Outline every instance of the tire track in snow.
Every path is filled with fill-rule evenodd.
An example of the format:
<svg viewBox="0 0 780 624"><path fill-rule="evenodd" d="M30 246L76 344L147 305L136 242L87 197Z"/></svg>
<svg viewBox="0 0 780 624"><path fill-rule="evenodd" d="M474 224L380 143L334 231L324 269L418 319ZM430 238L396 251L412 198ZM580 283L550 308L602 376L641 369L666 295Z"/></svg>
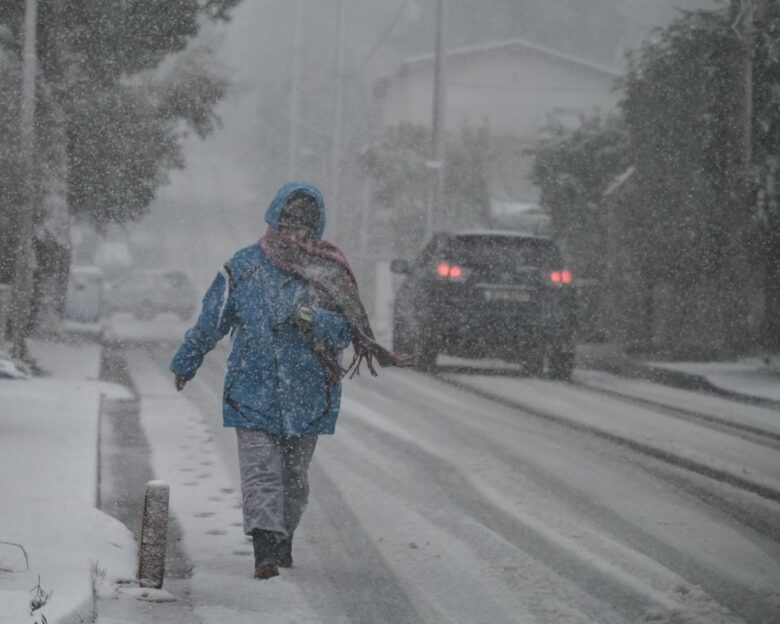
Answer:
<svg viewBox="0 0 780 624"><path fill-rule="evenodd" d="M614 602L618 595L616 606L633 605L644 600L647 608L656 604L667 610L681 609L685 598L676 594L677 587L684 589L691 583L700 585L737 612L756 615L754 621L762 621L765 608L761 594L734 580L718 576L701 563L693 561L603 506L588 501L588 495L548 478L542 486L555 491L556 497L564 499L564 515L585 507L586 515L595 515L602 524L605 534L565 523L557 527L550 517L524 510L533 502L525 501L520 505L507 504L505 490L496 490L495 484L465 473L460 463L432 448L417 435L409 434L389 416L373 411L379 408L374 400L371 408L361 405L350 408L347 400L347 413L364 415L351 419L348 427L362 427L363 438L369 437L372 450L386 446L385 456L403 454L405 462L416 465L415 471L438 484L427 491L459 492L458 502L469 517L545 565L550 565L565 578L576 582L602 600ZM705 611L703 622L741 621L719 614L712 600L697 593L686 614L693 615L698 608ZM666 588L666 593L653 589L653 583ZM474 444L482 450L484 440L473 440ZM448 450L456 447L442 443Z"/></svg>
<svg viewBox="0 0 780 624"><path fill-rule="evenodd" d="M359 396L368 396L373 405L384 400L384 409L392 410L394 405L399 415L407 411L420 410L422 399L425 416L437 415L440 422L439 427L448 427L450 419L457 418L478 440L483 438L484 429L490 429L494 439L502 442L517 438L512 450L523 447L525 435L544 433L545 438L551 438L556 431L562 437L562 450L553 451L569 454L574 450L587 447L600 438L576 436L577 432L565 427L546 428L544 419L520 418L517 409L497 405L492 409L485 410L484 406L492 404L490 399L474 397L471 403L482 407L469 406L469 400L464 400L470 393L451 392L449 385L426 376L407 372L390 372L392 386L375 382L371 385L371 395L360 395L360 386L351 386L350 392ZM775 503L744 491L651 457L635 453L619 445L612 445L612 454L619 453L621 463L627 462L636 470L640 470L686 494L715 515L720 523L732 523L764 550L775 549L780 542L780 507ZM408 421L410 426L418 427L424 424L412 417ZM510 454L510 458L517 463L517 458ZM516 466L507 463L508 470ZM527 444L523 454L528 456ZM398 386L404 387L399 393Z"/></svg>
<svg viewBox="0 0 780 624"><path fill-rule="evenodd" d="M735 471L698 461L660 447L608 431L602 427L592 425L568 416L542 409L530 402L508 397L482 387L472 381L446 376L437 378L444 383L513 409L522 410L523 413L561 425L568 428L595 436L686 470L703 475L716 480L758 495L774 502L780 502L780 488L773 482L743 477Z"/></svg>
<svg viewBox="0 0 780 624"><path fill-rule="evenodd" d="M373 384L367 390L364 385L356 384L351 383L347 385L347 401L344 402L346 406L350 396L355 395L360 396L362 401L368 400L373 407L377 406L378 402L384 402L383 411L392 410L394 408L402 411L408 408L406 401L420 401L420 395L419 386L422 384L426 385L431 394L427 397L437 397L439 401L446 404L450 409L465 408L463 397L462 393L446 393L446 385L444 394L437 388L440 384L430 384L430 378L421 378L417 375L411 375L415 383L404 384L404 389L399 392L397 384L393 384L390 388L383 386L381 383ZM496 532L492 527L488 528L484 523L477 521L471 522L468 518L473 517L472 513L468 512L457 528L460 534L473 539L482 540L482 543L488 542L494 545L499 541L506 547L513 548L511 541L505 538L503 534ZM340 426L340 432L335 438L335 443L339 446L346 446L351 449L355 448L349 437L352 432L353 421L350 409L345 409L347 417ZM420 597L413 591L408 589L405 577L409 570L400 569L400 580L403 591L410 592L409 599L421 613L425 613L433 607L424 600L420 603ZM655 546L651 543L637 538L637 534L641 536L641 530L632 537L631 530L625 531L620 530L616 538L625 540L634 545L641 544L641 547L655 553ZM316 483L312 493L315 499L312 506L316 508L319 499L318 492L323 491L327 486L322 485L323 481L320 481L320 473L315 454L315 464L312 476ZM360 481L360 465L350 465L355 463L345 458L337 461L342 463L346 462L351 468L353 475L350 479L350 490L353 484ZM475 500L473 504L475 509L484 507L484 513L492 516L492 509L483 499ZM221 386L221 376L224 371L214 366L213 375L213 379L210 383L216 384L217 388ZM364 439L368 434L369 439L373 439L372 448L380 447L382 440L376 438L375 434L367 433L361 428L360 433ZM417 621L469 621L455 619L449 620L445 618L446 614L442 613L433 619L429 618L423 618ZM528 424L515 419L512 425L515 430L521 429ZM760 596L753 595L749 592L744 593L744 601L749 602L756 597L760 603ZM750 612L756 610L748 608L746 613L747 617L747 621L762 621L762 620L750 618ZM398 454L399 448L394 444L388 449L389 452ZM728 580L722 579L725 585L730 586L735 592L740 593ZM324 508L325 514L323 515L329 516L332 508L329 504ZM316 567L318 560L316 559L312 562L307 562L308 567ZM353 528L360 526L361 522L357 521L354 523L346 523ZM446 486L447 491L451 489L448 485L448 481L440 483L440 489L444 489L441 486ZM425 588L425 582L421 583L420 591L430 593ZM400 514L405 517L408 515L407 510L399 510ZM385 552L382 558L387 563L389 555ZM507 417L501 424L504 426L511 421ZM408 621L406 620L396 620L391 617L384 621ZM344 429L345 424L350 428L345 436ZM403 445L400 448L400 454L406 456L403 450ZM421 469L419 474L426 474L427 470ZM310 543L309 548L316 549L316 545ZM354 562L347 558L346 565ZM664 564L671 565L668 560L664 559ZM393 382L398 381L393 372ZM730 604L735 604L730 600L723 600ZM364 513L362 510L359 515L362 519ZM322 474L327 478L327 472L323 471ZM316 582L321 584L323 579L321 578ZM511 462L511 459L507 457L506 462ZM450 470L446 467L443 472L447 472ZM689 576L695 577L698 575L694 573ZM338 550L338 545L339 541L337 540L336 550ZM323 469L327 468L323 461ZM487 535L491 535L491 539L486 538ZM389 393L390 397L382 396ZM467 438L472 433L466 433ZM306 523L306 516L304 519L304 526ZM629 552L628 559L632 558ZM443 418L444 414L437 416ZM580 497L585 496L580 492ZM760 604L756 609L761 609ZM598 617L593 621L599 621ZM433 471L437 474L440 471ZM613 526L614 530L614 523L610 522ZM414 456L411 456L412 462ZM579 505L581 501L576 502ZM623 562L627 559L624 557ZM364 467L369 464L364 464ZM683 555L678 555L678 558ZM546 621L542 619L539 621ZM412 619L410 621L416 621Z"/></svg>
<svg viewBox="0 0 780 624"><path fill-rule="evenodd" d="M752 442L765 445L776 450L780 450L780 431L774 431L706 413L681 407L670 402L663 402L657 399L652 399L634 394L605 387L599 384L582 379L571 382L573 386L581 389L610 397L627 403L651 408L664 414L712 427L719 431L725 431L744 438ZM780 412L777 416L780 422Z"/></svg>
<svg viewBox="0 0 780 624"><path fill-rule="evenodd" d="M323 469L343 484L348 496L347 500L384 556L399 573L413 601L423 613L430 613L423 622L461 622L470 624L514 621L543 623L552 621L564 624L617 624L626 620L623 616L524 553L511 543L479 522L463 510L459 495L457 501L448 501L446 496L432 496L426 501L413 500L393 475L381 466L374 454L384 449L361 430L352 432L355 423L349 422L350 434L343 431L329 443L321 458ZM424 478L404 479L406 488L419 489ZM396 456L407 458L395 449Z"/></svg>

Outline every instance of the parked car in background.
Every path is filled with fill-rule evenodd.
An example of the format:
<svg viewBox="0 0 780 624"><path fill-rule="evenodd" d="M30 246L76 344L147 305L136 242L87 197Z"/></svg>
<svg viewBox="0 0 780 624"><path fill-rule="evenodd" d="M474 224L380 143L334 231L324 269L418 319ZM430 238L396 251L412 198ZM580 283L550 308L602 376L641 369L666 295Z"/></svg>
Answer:
<svg viewBox="0 0 780 624"><path fill-rule="evenodd" d="M104 307L104 277L103 272L99 267L88 265L73 265L70 270L63 315L65 319L81 323L95 323L99 321Z"/></svg>
<svg viewBox="0 0 780 624"><path fill-rule="evenodd" d="M407 275L396 296L393 321L394 350L415 353L420 367L434 367L438 353L472 358L495 357L523 364L530 374L539 375L546 371L549 376L560 379L570 378L574 363L574 342L576 319L576 300L572 274L564 266L557 244L549 238L511 232L486 231L435 235L412 263L399 259L392 261L391 271Z"/></svg>
<svg viewBox="0 0 780 624"><path fill-rule="evenodd" d="M94 263L101 268L108 279L113 279L120 275L127 272L133 266L133 258L128 244L122 241L101 241L94 253Z"/></svg>
<svg viewBox="0 0 780 624"><path fill-rule="evenodd" d="M197 307L197 292L192 282L186 273L176 270L134 270L115 280L108 292L107 313L128 312L141 319L150 319L161 313L174 313L183 320L190 319Z"/></svg>

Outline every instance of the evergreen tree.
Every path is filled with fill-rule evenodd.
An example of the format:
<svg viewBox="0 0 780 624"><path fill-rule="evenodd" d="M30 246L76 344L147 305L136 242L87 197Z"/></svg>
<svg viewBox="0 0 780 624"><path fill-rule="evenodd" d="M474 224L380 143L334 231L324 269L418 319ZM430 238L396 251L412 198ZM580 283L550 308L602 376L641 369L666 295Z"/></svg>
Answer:
<svg viewBox="0 0 780 624"><path fill-rule="evenodd" d="M635 172L612 208L619 210L619 256L632 273L618 283L636 285L636 298L647 299L654 344L668 355L713 357L752 349L757 339L774 348L780 345L780 147L780 3L759 2L754 24L756 33L752 51L752 154L749 189L745 183L745 105L748 92L745 81L745 44L735 28L740 2L720 10L687 13L652 38L630 57L629 70L623 81L622 121L604 124L589 119L576 131L555 130L538 148L534 176L542 191L542 202L552 213L559 235L574 241L586 240L577 263L590 256L596 274L603 272L606 207L600 197L616 171L632 163ZM766 320L763 328L755 321L763 316Z"/></svg>
<svg viewBox="0 0 780 624"><path fill-rule="evenodd" d="M225 91L225 81L204 63L202 51L184 50L206 20L225 20L237 0L38 0L37 44L38 74L36 120L37 149L36 196L33 200L35 227L36 306L42 299L61 309L64 292L54 295L41 292L42 279L50 284L66 284L69 261L68 215L79 215L101 227L111 222L127 222L143 215L170 168L182 166L181 141L185 124L204 137L216 124L213 108ZM15 262L30 262L29 258L13 257L18 245L17 210L29 208L19 201L14 184L4 184L0 191L0 219L6 234L0 247L0 278L8 280ZM21 58L25 4L24 0L0 0L0 15L17 47L10 52ZM0 127L0 141L5 147L15 142L14 113L8 127ZM19 97L19 86L4 69L2 94ZM0 153L0 168L14 167L15 154ZM53 227L52 213L64 213L66 224ZM165 70L160 69L163 60L171 58ZM3 96L0 108L11 106Z"/></svg>
<svg viewBox="0 0 780 624"><path fill-rule="evenodd" d="M532 178L541 190L540 203L550 212L556 237L564 243L572 267L578 275L600 278L605 274L607 222L602 198L610 183L629 166L628 141L625 126L620 117L595 115L582 121L581 127L572 130L560 125L550 127L535 149L535 157Z"/></svg>
<svg viewBox="0 0 780 624"><path fill-rule="evenodd" d="M152 73L166 58L183 52L206 19L224 20L238 0L134 0L39 0L38 53L42 84L47 85L54 100L63 108L67 147L67 188L71 211L94 220L98 224L135 219L144 213L158 186L165 180L165 170L182 165L180 146L182 120L204 136L215 124L213 108L225 91L224 80L198 60L203 60L202 52L184 58L162 75ZM0 0L0 12L7 26L21 46L24 5L23 0Z"/></svg>
<svg viewBox="0 0 780 624"><path fill-rule="evenodd" d="M780 42L780 5L766 2L754 21L756 33L752 54L753 90L751 189L745 189L743 160L745 89L744 43L734 28L739 2L721 11L689 13L662 31L634 55L624 84L626 95L623 106L630 137L632 158L637 167L634 200L629 204L646 245L636 250L652 279L670 284L679 307L689 311L680 321L699 325L696 331L707 333L711 343L721 342L726 353L749 349L762 328L749 325L754 315L750 308L751 292L761 288L754 275L766 274L766 319L776 319L780 298L777 294L778 220L777 162L780 157L780 66L777 55ZM703 325L697 311L706 311L709 321ZM775 322L773 342L778 344L778 327Z"/></svg>
<svg viewBox="0 0 780 624"><path fill-rule="evenodd" d="M362 155L362 164L373 182L374 203L389 217L391 230L390 237L398 247L392 251L404 255L412 255L425 243L427 206L430 200L434 180L432 171L425 166L430 149L430 132L426 127L412 124L400 124L387 130L384 137ZM455 230L486 225L489 206L489 194L487 172L489 138L486 129L464 128L458 137L448 137L447 143L443 211L436 219L435 228L442 230Z"/></svg>

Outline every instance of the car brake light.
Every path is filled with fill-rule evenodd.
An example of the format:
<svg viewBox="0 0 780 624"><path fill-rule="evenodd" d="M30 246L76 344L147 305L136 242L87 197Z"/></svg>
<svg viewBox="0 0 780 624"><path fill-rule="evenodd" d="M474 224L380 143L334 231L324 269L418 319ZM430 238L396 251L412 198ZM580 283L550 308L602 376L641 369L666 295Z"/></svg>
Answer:
<svg viewBox="0 0 780 624"><path fill-rule="evenodd" d="M570 270L563 269L565 270L554 271L550 273L550 281L554 284L572 284L573 280L573 276Z"/></svg>
<svg viewBox="0 0 780 624"><path fill-rule="evenodd" d="M455 265L451 265L446 262L442 262L438 264L436 271L439 276L443 278L460 279L463 275L463 269L459 266Z"/></svg>

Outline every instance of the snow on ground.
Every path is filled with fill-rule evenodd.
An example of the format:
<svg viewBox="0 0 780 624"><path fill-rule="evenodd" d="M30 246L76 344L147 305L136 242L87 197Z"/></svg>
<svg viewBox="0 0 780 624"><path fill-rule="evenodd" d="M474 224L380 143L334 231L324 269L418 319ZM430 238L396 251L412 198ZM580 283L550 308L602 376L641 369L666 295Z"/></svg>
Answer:
<svg viewBox="0 0 780 624"><path fill-rule="evenodd" d="M612 374L593 370L576 370L574 376L574 381L590 388L595 388L617 393L624 396L705 415L738 425L763 430L780 437L780 414L777 409L757 405L753 405L699 392L675 388L651 382L620 377Z"/></svg>
<svg viewBox="0 0 780 624"><path fill-rule="evenodd" d="M242 531L239 491L218 425L220 366L206 367L185 394L177 394L159 365L136 351L130 361L132 375L142 395L142 423L150 441L155 476L171 485L171 507L183 530L184 547L194 564L191 586L196 615L203 623L254 622L260 613L270 620L301 623L330 622L345 604L361 605L360 592L376 595L378 622L384 611L416 613L421 621L500 621L501 614L514 613L518 622L545 621L552 613L561 622L619 621L620 616L579 612L580 607L599 605L613 592L672 613L680 609L699 621L732 621L706 594L693 587L684 597L676 592L685 582L679 571L632 544L632 533L621 535L610 516L579 514L589 503L566 501L581 488L601 506L644 526L651 547L655 540L684 558L748 587L758 587L762 568L772 577L774 566L739 531L683 504L676 493L661 491L650 477L617 466L603 473L607 455L569 447L565 463L555 450L563 442L494 403L486 413L484 399L470 399L425 376L384 371L380 382L350 384L339 434L323 440L312 472L318 484L300 535L299 566L266 584L252 580L252 547ZM30 562L16 545L0 545L0 622L38 621L63 622L75 614L90 619L95 577L100 595L119 595L114 582L135 576L135 542L125 528L95 509L97 416L101 397L129 399L125 389L99 381L99 350L97 346L76 347L33 342L31 351L51 376L24 381L0 381L0 466L6 476L0 484L0 498L13 503L0 508L0 541L23 545ZM634 406L573 386L515 377L472 376L458 377L495 394L609 429L728 470L748 467L747 477L776 484L777 460L745 442ZM580 370L578 381L776 431L771 410ZM151 323L113 317L115 339L179 341L188 324L161 316ZM323 522L338 522L342 504L358 531L356 544L337 542L345 550L321 561ZM564 573L538 564L540 558L582 570L603 587L588 595ZM30 605L39 576L43 592L54 591L43 608L30 616ZM557 481L576 487L558 503L551 499L549 485ZM336 588L354 597L311 595ZM131 600L141 593L131 584L121 592ZM386 596L404 598L408 603L380 604ZM354 570L343 567L355 553Z"/></svg>
<svg viewBox="0 0 780 624"><path fill-rule="evenodd" d="M525 379L472 375L457 375L457 381L468 386L520 404L611 437L616 437L685 461L695 462L707 470L717 471L739 478L749 479L759 487L767 487L780 492L780 461L775 450L758 445L752 441L659 412L649 407L627 405L624 401L572 386L538 379Z"/></svg>
<svg viewBox="0 0 780 624"><path fill-rule="evenodd" d="M57 378L77 380L79 386L88 387L90 384L79 384L78 380L98 380L100 372L100 347L93 343L85 343L79 346L70 346L34 340L29 340L28 344L31 354L37 361L39 366L47 373Z"/></svg>
<svg viewBox="0 0 780 624"><path fill-rule="evenodd" d="M170 507L182 527L184 548L194 566L191 582L192 598L196 615L206 624L223 624L226 620L236 624L256 622L257 614L261 612L268 621L302 624L321 622L307 607L307 601L288 574L265 584L252 579L254 564L251 541L242 533L241 497L218 452L206 418L193 403L175 391L171 378L161 376L158 368L137 352L129 358L130 372L141 396L141 420L152 449L152 464L156 477L170 485Z"/></svg>
<svg viewBox="0 0 780 624"><path fill-rule="evenodd" d="M93 609L93 580L109 585L119 579L132 579L135 573L135 545L133 537L124 526L95 508L97 464L98 419L101 395L109 390L114 397L125 398L126 391L98 381L100 354L98 346L67 346L31 341L31 351L38 362L51 376L25 380L0 380L0 501L0 541L9 543L0 545L0 622L18 623L47 621L51 624L69 621L91 621ZM34 587L40 587L45 604L31 614L31 602L35 597Z"/></svg>
<svg viewBox="0 0 780 624"><path fill-rule="evenodd" d="M702 376L715 386L731 392L764 398L780 402L780 360L776 357L766 359L758 358L748 358L731 362L648 362L649 365Z"/></svg>
<svg viewBox="0 0 780 624"><path fill-rule="evenodd" d="M490 517L486 525L498 525L501 510L518 519L520 543L550 544L551 551L565 552L575 568L579 559L588 560L589 576L603 586L624 584L637 594L674 586L670 573L678 566L662 569L670 562L653 549L659 545L689 561L702 560L703 570L742 577L743 586L754 588L764 584L763 575L750 572L759 566L776 579L778 566L752 543L680 497L673 489L659 488L647 474L609 459L609 449L586 437L577 445L568 440L556 441L552 431L537 420L517 418L519 413L470 398L430 378L394 372L382 374L393 379L393 392L383 393L382 401L365 395L360 420L373 419L372 427L380 426L380 411L385 422L378 438L390 445L393 438L406 438L405 447L435 444L426 454L429 458L435 451L444 458L438 471L461 488L464 474L481 496L483 507L495 506L496 513L476 512L476 518ZM565 385L546 382L547 390L527 388L520 378L499 379L525 398L531 393L553 404ZM636 535L622 534L616 527L625 521L633 523L655 539L655 545L637 548ZM400 456L392 473L398 481L417 484L425 477L399 473ZM571 413L600 413L599 404L575 403ZM370 449L363 461L366 466L380 456L377 442L361 445ZM582 512L590 505L596 506L595 520ZM408 412L409 403L420 402L421 410ZM624 405L618 420L636 409ZM441 497L443 502L456 493L452 489ZM674 427L669 424L668 437L675 437ZM616 524L609 514L614 511L620 519ZM346 400L345 415L354 411ZM545 475L540 484L534 482L534 476ZM351 457L353 452L341 452L339 457ZM345 438L342 428L335 441ZM666 589L665 596L674 596L676 592ZM588 493L578 501L578 492ZM555 500L560 495L564 509Z"/></svg>
<svg viewBox="0 0 780 624"><path fill-rule="evenodd" d="M579 445L580 433L562 431L536 419L521 418L517 411L469 394L431 377L412 372L384 371L379 376L348 383L338 435L321 438L312 468L312 500L297 537L296 567L265 584L251 581L251 544L242 541L239 502L234 468L220 451L235 456L234 447L224 449L219 418L223 364L208 360L182 394L176 394L164 367L170 354L164 349L151 358L137 352L131 359L131 372L143 397L143 420L155 457L155 466L172 484L172 507L184 529L184 544L194 563L193 592L197 615L207 623L222 619L244 622L267 612L269 620L316 622L367 621L618 623L628 621L693 622L707 623L744 621L737 613L724 611L723 604L753 601L741 598L745 587L756 594L773 591L772 578L777 578L776 547L765 549L766 540L722 519L706 505L657 479L649 469L625 461L625 454L588 438ZM627 618L626 612L641 613L640 619Z"/></svg>
<svg viewBox="0 0 780 624"><path fill-rule="evenodd" d="M104 339L111 342L145 343L156 344L174 342L180 342L183 338L185 331L194 324L194 319L187 321L183 321L173 314L164 313L151 320L141 320L127 313L117 313L104 320Z"/></svg>

